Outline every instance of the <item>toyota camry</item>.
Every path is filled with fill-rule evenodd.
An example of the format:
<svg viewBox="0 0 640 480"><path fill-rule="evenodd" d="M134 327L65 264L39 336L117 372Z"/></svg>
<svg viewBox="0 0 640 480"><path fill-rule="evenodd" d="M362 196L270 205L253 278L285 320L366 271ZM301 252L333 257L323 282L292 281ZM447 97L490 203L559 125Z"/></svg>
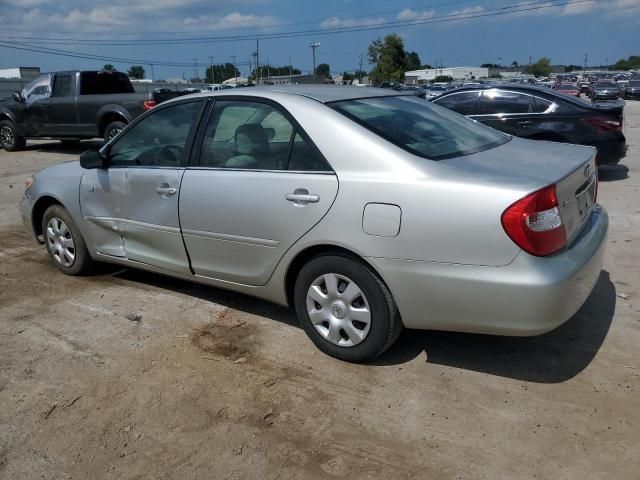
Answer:
<svg viewBox="0 0 640 480"><path fill-rule="evenodd" d="M201 93L166 102L138 118L100 150L84 152L79 160L51 166L33 176L20 204L26 227L45 246L53 264L66 275L88 274L97 261L156 272L250 295L293 307L305 332L320 350L347 361L367 361L384 352L395 340L403 327L511 335L535 335L553 329L570 318L588 298L600 273L608 225L606 212L596 202L597 187L596 152L592 147L518 139L419 98L391 90L314 86L282 86Z"/></svg>

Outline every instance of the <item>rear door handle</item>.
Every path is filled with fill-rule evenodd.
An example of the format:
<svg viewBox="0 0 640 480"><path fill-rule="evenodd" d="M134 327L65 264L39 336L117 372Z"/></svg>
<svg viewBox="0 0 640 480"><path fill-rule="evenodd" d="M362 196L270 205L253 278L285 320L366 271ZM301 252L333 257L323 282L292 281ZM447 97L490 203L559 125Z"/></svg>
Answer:
<svg viewBox="0 0 640 480"><path fill-rule="evenodd" d="M521 120L523 121L518 121L517 124L522 126L531 125L533 122L529 120Z"/></svg>
<svg viewBox="0 0 640 480"><path fill-rule="evenodd" d="M286 199L294 203L304 205L308 203L315 203L319 202L320 198L318 195L311 194L307 193L290 193L286 194ZM298 190L295 191L298 192Z"/></svg>
<svg viewBox="0 0 640 480"><path fill-rule="evenodd" d="M177 193L177 188L171 187L159 187L155 189L157 190L156 191L163 196L167 196L174 195Z"/></svg>

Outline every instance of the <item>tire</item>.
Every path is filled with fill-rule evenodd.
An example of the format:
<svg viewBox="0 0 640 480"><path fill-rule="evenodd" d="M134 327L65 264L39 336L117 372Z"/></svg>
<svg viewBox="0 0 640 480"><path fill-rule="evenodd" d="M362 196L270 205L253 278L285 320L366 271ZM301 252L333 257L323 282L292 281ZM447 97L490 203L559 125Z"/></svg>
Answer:
<svg viewBox="0 0 640 480"><path fill-rule="evenodd" d="M4 150L12 152L22 150L26 145L26 141L24 137L18 135L17 133L15 124L9 120L4 120L0 122L0 144Z"/></svg>
<svg viewBox="0 0 640 480"><path fill-rule="evenodd" d="M45 211L42 222L42 229L46 248L52 263L62 272L68 275L83 275L88 273L94 268L94 262L89 253L84 240L76 224L66 210L61 205L52 205Z"/></svg>
<svg viewBox="0 0 640 480"><path fill-rule="evenodd" d="M104 142L106 143L109 141L119 133L125 128L127 124L121 121L113 121L106 126L104 133Z"/></svg>
<svg viewBox="0 0 640 480"><path fill-rule="evenodd" d="M298 275L294 290L294 302L297 315L303 329L316 346L325 353L341 360L352 362L364 362L372 360L389 348L401 333L402 325L396 305L388 288L370 267L348 256L336 255L322 255L314 258L304 265Z"/></svg>

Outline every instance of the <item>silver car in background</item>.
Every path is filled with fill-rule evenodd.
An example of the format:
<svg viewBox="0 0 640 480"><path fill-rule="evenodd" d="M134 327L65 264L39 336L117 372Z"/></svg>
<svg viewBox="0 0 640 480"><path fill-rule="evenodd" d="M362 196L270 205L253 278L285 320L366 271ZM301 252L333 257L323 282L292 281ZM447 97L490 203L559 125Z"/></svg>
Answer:
<svg viewBox="0 0 640 480"><path fill-rule="evenodd" d="M233 290L294 307L304 330L322 351L347 361L366 361L378 356L394 342L402 327L514 335L535 335L557 327L577 312L592 290L600 273L608 224L606 212L596 203L597 179L594 148L513 138L426 101L389 90L315 86L285 86L203 93L166 102L137 119L100 151L85 152L79 161L52 166L36 174L20 205L26 226L47 249L55 265L65 274L87 274L96 260L142 269Z"/></svg>

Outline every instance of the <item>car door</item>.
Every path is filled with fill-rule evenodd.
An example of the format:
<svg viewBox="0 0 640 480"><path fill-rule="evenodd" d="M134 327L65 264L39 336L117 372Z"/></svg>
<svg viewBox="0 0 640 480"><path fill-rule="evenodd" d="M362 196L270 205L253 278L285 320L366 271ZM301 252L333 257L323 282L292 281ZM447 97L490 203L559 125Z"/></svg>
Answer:
<svg viewBox="0 0 640 480"><path fill-rule="evenodd" d="M477 106L477 113L472 118L511 135L522 137L530 137L539 132L544 120L543 114L549 107L551 103L541 99L537 104L535 97L527 93L495 89L489 89L483 91Z"/></svg>
<svg viewBox="0 0 640 480"><path fill-rule="evenodd" d="M112 143L104 147L103 153L108 157L109 168L85 171L81 179L80 192L81 211L91 230L91 235L96 241L96 248L99 254L123 258L180 273L189 273L188 261L181 235L178 214L178 202L182 176L187 162L194 133L201 114L203 101L191 100L166 105L158 108L132 125Z"/></svg>
<svg viewBox="0 0 640 480"><path fill-rule="evenodd" d="M50 112L51 126L51 135L68 136L77 133L77 113L74 96L76 74L66 73L59 73L54 75L52 91L50 102L51 106Z"/></svg>
<svg viewBox="0 0 640 480"><path fill-rule="evenodd" d="M202 139L198 163L186 170L182 183L179 208L183 236L194 272L201 276L250 285L262 285L266 283L285 252L301 237L322 219L332 205L338 190L337 177L315 146L294 120L276 104L257 99L253 100L221 100L215 102Z"/></svg>
<svg viewBox="0 0 640 480"><path fill-rule="evenodd" d="M24 125L24 130L27 135L34 136L46 136L52 134L51 128L50 107L51 83L52 78L51 74L44 74L31 82L26 86L22 93L23 99L18 117Z"/></svg>

